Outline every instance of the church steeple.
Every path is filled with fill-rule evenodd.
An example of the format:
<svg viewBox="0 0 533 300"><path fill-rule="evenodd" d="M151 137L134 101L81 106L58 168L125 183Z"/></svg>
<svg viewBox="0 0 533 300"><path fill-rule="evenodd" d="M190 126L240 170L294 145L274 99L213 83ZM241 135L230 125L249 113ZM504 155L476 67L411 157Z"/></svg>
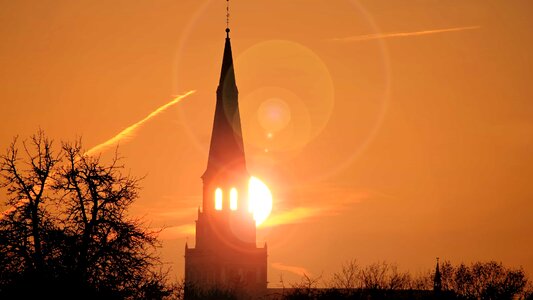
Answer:
<svg viewBox="0 0 533 300"><path fill-rule="evenodd" d="M185 278L186 286L192 286L202 291L222 290L235 291L238 295L237 299L255 299L264 297L267 289L267 247L258 248L256 244L256 227L248 200L248 185L250 177L246 168L238 100L238 91L236 83L229 28L229 3L228 1L226 37L219 83L216 93L216 105L207 168L203 175L203 209L199 209L196 224L195 248L190 248L186 243L185 254ZM196 299L193 292L185 289L186 298Z"/></svg>
<svg viewBox="0 0 533 300"><path fill-rule="evenodd" d="M218 177L222 180L235 179L242 176L247 175L241 125L238 103L238 91L236 83L231 44L229 34L231 29L227 28L226 33L225 45L219 84L216 92L217 96L216 106L207 168L202 177L204 180Z"/></svg>
<svg viewBox="0 0 533 300"><path fill-rule="evenodd" d="M442 289L442 279L440 270L439 265L439 258L437 258L436 268L434 276L434 292L436 293L440 293Z"/></svg>

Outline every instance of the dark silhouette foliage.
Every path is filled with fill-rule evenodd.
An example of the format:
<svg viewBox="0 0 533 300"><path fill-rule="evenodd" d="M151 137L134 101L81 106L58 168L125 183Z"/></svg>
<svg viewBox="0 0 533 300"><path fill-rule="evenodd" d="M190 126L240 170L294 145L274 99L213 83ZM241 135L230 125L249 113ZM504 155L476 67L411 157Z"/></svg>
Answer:
<svg viewBox="0 0 533 300"><path fill-rule="evenodd" d="M279 289L272 293L270 299L370 299L374 300L385 299L445 299L478 300L533 299L532 286L522 269L507 268L503 264L492 261L486 262L477 262L470 265L461 264L455 267L448 261L444 262L440 268L442 291L433 291L434 273L429 272L413 277L407 272L400 272L396 265L385 262L374 263L364 267L359 266L356 261L352 260L343 265L339 272L334 273L331 280L322 284L320 282L321 277L315 278L304 276L300 283L295 284L288 288Z"/></svg>
<svg viewBox="0 0 533 300"><path fill-rule="evenodd" d="M61 299L81 298L90 299L98 298L113 299L160 299L173 293L172 289L167 286L164 273L152 271L159 261L154 251L158 245L155 233L144 228L140 220L128 218L126 214L128 208L138 196L139 180L122 174L123 167L117 156L108 164L101 163L100 158L83 155L81 142L63 144L57 154L53 150L53 141L46 138L41 130L22 144L23 155L19 154L16 138L0 159L0 186L6 189L9 197L5 206L9 208L0 218L0 299L23 299L35 297Z"/></svg>
<svg viewBox="0 0 533 300"><path fill-rule="evenodd" d="M520 296L527 298L524 294L528 281L523 270L507 268L501 263L493 261L487 262L476 262L468 266L464 264L454 267L447 261L443 266L446 266L447 272L442 274L447 283L443 288L456 294L461 299L485 299L489 300L496 299L513 299Z"/></svg>

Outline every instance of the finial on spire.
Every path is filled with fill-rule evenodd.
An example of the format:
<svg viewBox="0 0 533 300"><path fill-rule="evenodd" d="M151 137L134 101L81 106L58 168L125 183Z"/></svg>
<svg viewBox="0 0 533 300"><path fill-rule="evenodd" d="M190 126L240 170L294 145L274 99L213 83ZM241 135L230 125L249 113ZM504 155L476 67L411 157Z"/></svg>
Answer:
<svg viewBox="0 0 533 300"><path fill-rule="evenodd" d="M227 24L226 28L227 38L229 38L229 34L230 30L229 25L230 17L230 13L229 0L225 0L227 1L227 6L226 11L227 9L226 18L226 26Z"/></svg>

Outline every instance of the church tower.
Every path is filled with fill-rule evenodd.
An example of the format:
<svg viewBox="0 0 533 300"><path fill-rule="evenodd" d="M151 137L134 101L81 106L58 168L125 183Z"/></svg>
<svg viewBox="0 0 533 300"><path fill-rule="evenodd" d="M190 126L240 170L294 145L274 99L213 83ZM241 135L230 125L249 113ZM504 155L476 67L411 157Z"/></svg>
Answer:
<svg viewBox="0 0 533 300"><path fill-rule="evenodd" d="M217 291L231 292L240 299L254 299L265 294L267 287L267 247L258 248L256 244L256 226L248 202L248 184L250 176L247 170L243 142L238 101L238 92L235 76L230 38L230 29L227 28L220 79L216 94L216 105L207 167L202 177L203 183L203 201L202 208L198 210L198 217L196 223L196 238L195 248L185 247L185 268L186 298L191 299Z"/></svg>

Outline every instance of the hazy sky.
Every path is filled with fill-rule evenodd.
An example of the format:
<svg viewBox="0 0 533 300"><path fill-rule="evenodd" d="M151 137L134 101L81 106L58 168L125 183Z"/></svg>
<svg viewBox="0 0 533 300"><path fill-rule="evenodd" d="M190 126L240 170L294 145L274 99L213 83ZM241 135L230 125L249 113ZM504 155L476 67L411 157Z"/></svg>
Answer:
<svg viewBox="0 0 533 300"><path fill-rule="evenodd" d="M510 266L522 266L533 277L533 58L533 1L479 0L268 0L232 0L231 34L249 172L268 183L275 197L273 216L258 230L259 241L269 243L269 282L275 286L281 273L288 280L297 278L292 273L330 274L353 257L363 264L385 259L415 273L432 268L437 256L455 263L494 259ZM183 273L184 241L193 243L196 208L201 205L201 175L205 168L224 42L225 0L70 1L0 0L0 148L3 152L16 134L26 138L40 127L57 142L82 136L87 149L103 143L185 92L197 91L138 126L129 139L121 142L120 150L132 175L145 176L141 195L131 214L144 217L155 228L164 226L162 256L180 277Z"/></svg>

